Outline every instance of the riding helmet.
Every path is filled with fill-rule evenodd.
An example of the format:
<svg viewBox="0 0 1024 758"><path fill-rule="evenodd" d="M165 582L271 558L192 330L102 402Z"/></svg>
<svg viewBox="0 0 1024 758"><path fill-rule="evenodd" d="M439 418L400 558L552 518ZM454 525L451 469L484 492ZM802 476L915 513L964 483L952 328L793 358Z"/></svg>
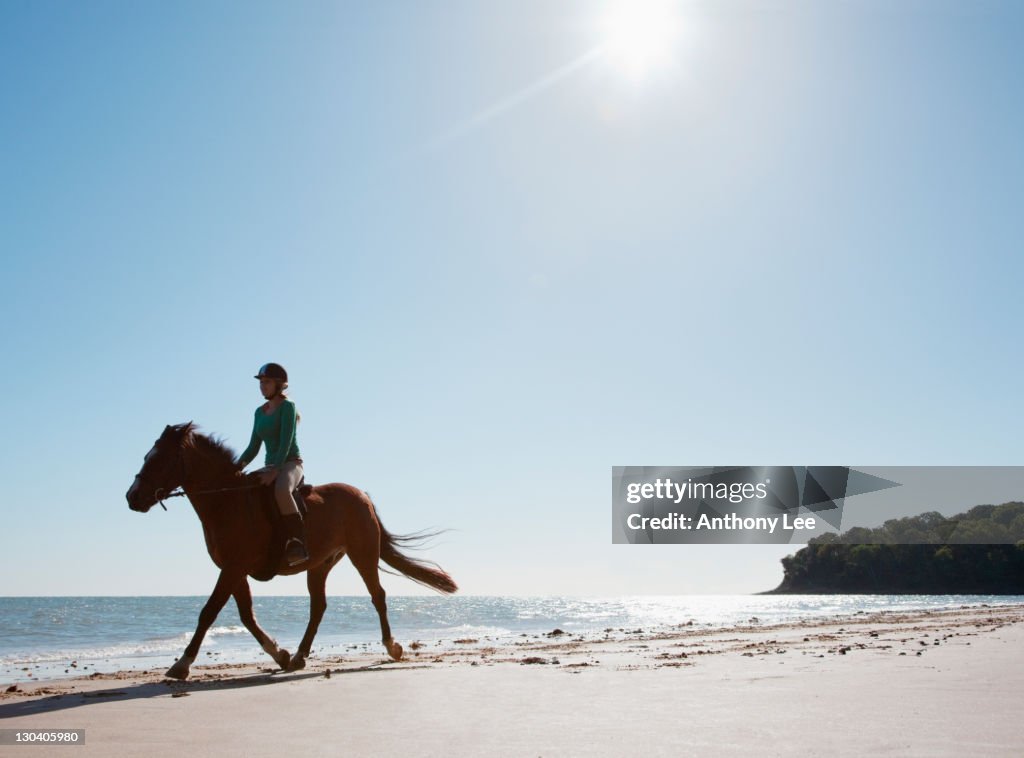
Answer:
<svg viewBox="0 0 1024 758"><path fill-rule="evenodd" d="M266 377L266 378L277 379L287 383L288 379L287 372L284 367L276 363L268 363L261 366L257 374L254 378L260 379Z"/></svg>

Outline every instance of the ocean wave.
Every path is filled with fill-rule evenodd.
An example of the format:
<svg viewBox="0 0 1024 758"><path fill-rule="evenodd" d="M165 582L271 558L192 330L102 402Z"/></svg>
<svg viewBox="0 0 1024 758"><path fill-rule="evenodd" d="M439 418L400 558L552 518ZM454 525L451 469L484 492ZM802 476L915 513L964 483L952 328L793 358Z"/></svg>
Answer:
<svg viewBox="0 0 1024 758"><path fill-rule="evenodd" d="M248 631L243 625L231 625L233 626L213 627L207 632L207 636L216 636L240 634L248 633Z"/></svg>
<svg viewBox="0 0 1024 758"><path fill-rule="evenodd" d="M180 652L191 639L193 632L189 631L167 637L152 638L139 642L127 642L106 646L37 652L33 653L17 652L0 657L0 666L6 666L32 664L50 664L60 662L105 660L110 659L140 658L174 652ZM203 647L217 647L216 638L247 633L246 627L239 625L213 627L208 631L204 640Z"/></svg>

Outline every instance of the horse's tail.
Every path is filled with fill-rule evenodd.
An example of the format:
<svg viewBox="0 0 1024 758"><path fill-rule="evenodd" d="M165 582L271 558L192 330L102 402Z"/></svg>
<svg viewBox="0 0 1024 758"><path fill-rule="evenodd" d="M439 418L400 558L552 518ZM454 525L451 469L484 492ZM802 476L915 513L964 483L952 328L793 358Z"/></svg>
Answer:
<svg viewBox="0 0 1024 758"><path fill-rule="evenodd" d="M441 532L421 532L405 535L392 535L379 522L381 534L380 551L382 561L412 580L443 593L451 594L457 591L458 587L454 580L434 562L413 558L398 550L398 545L414 547ZM382 569L388 573L392 572Z"/></svg>

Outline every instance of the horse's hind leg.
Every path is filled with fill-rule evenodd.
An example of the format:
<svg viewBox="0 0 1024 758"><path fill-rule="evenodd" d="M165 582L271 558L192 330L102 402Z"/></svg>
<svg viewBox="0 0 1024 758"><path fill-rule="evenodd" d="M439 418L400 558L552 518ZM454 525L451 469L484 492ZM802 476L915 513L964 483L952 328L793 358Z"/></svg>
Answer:
<svg viewBox="0 0 1024 758"><path fill-rule="evenodd" d="M271 638L258 624L253 613L253 603L248 578L243 576L233 593L238 609L240 618L244 626L250 631L261 646L278 664L281 668L287 670L290 658L288 651L279 647L276 641Z"/></svg>
<svg viewBox="0 0 1024 758"><path fill-rule="evenodd" d="M306 631L301 641L297 651L291 659L288 670L299 670L305 667L305 659L310 653L312 643L327 606L326 599L326 579L328 574L336 561L329 560L307 571L307 585L310 597L310 616Z"/></svg>
<svg viewBox="0 0 1024 758"><path fill-rule="evenodd" d="M372 601L380 620L382 636L382 641L390 656L395 660L401 660L403 653L403 647L392 638L387 616L386 593L380 583L378 567L379 557L371 555L359 558L353 553L349 553L353 563L359 572L371 596Z"/></svg>
<svg viewBox="0 0 1024 758"><path fill-rule="evenodd" d="M166 677L183 680L188 677L190 667L198 653L206 633L229 598L240 580L245 575L232 571L222 570L213 592L201 612L196 630L192 638L181 657L166 673Z"/></svg>

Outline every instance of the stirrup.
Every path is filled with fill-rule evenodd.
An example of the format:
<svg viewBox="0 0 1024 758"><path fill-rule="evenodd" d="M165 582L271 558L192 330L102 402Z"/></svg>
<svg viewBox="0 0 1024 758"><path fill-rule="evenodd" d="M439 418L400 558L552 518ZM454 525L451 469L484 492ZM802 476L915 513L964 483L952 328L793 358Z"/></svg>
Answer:
<svg viewBox="0 0 1024 758"><path fill-rule="evenodd" d="M286 542L285 549L285 557L289 567L297 565L309 560L308 552L302 540L296 537L292 537Z"/></svg>

